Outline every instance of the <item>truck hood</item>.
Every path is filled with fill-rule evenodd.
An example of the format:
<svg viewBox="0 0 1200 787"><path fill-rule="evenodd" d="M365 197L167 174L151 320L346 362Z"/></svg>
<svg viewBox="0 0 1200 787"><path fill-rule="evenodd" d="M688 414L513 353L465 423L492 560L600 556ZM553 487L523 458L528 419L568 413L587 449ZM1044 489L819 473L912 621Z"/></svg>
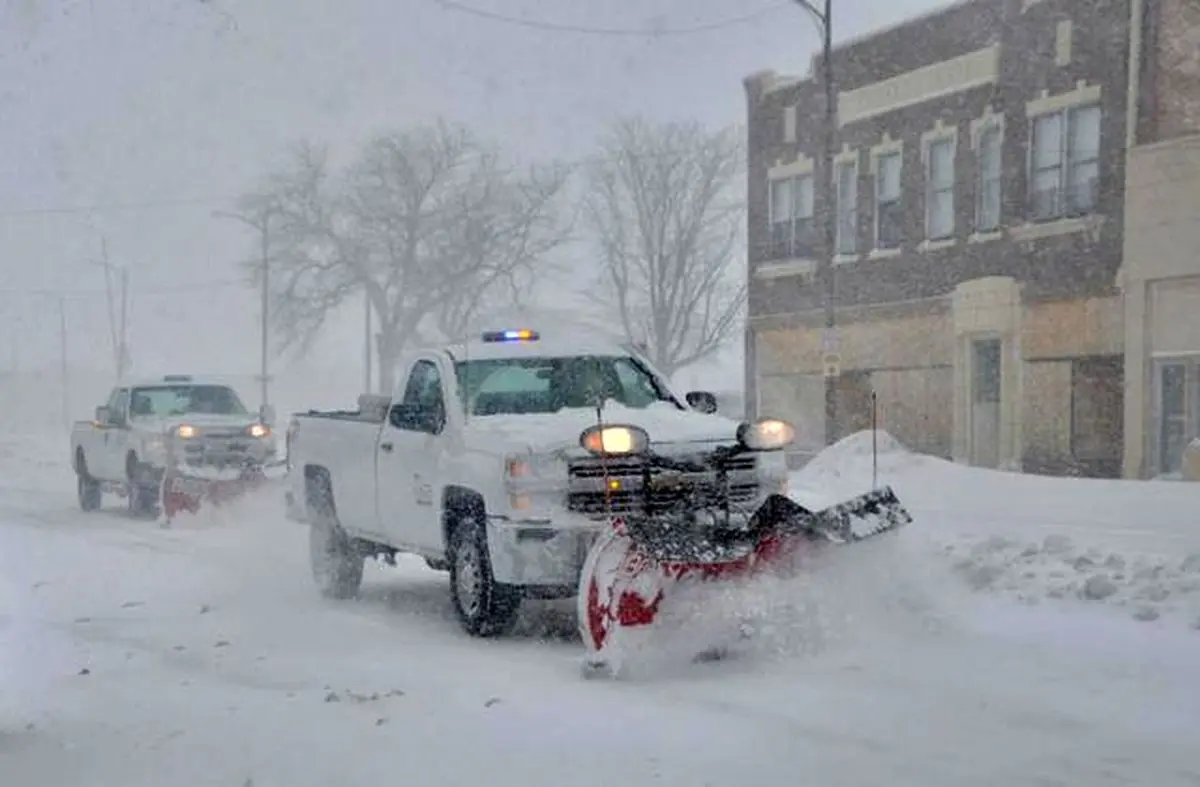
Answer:
<svg viewBox="0 0 1200 787"><path fill-rule="evenodd" d="M133 420L134 425L141 430L156 432L165 432L185 424L204 430L225 429L237 430L244 429L257 422L256 416L252 414L226 415L216 414L186 414L188 415L139 417Z"/></svg>
<svg viewBox="0 0 1200 787"><path fill-rule="evenodd" d="M579 437L583 430L597 423L596 411L590 408L574 408L546 414L471 416L465 429L467 440L497 451L547 453L564 449L579 448ZM653 444L730 442L735 439L739 421L717 415L679 409L670 404L662 403L645 408L628 408L616 403L609 403L602 412L604 422L630 424L646 429Z"/></svg>

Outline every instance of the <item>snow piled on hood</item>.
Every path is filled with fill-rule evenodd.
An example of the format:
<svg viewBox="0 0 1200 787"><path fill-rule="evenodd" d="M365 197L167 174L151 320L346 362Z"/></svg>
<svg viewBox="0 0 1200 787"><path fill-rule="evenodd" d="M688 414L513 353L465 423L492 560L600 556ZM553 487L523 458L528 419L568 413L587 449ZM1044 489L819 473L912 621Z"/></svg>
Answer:
<svg viewBox="0 0 1200 787"><path fill-rule="evenodd" d="M467 423L466 432L490 444L501 443L512 448L537 450L553 450L576 447L583 430L597 423L596 411L591 408L570 408L551 413L525 414L471 415ZM603 421L610 424L631 424L646 429L653 443L730 441L735 438L738 421L692 410L681 410L669 403L658 403L645 408L630 408L610 400L602 411Z"/></svg>

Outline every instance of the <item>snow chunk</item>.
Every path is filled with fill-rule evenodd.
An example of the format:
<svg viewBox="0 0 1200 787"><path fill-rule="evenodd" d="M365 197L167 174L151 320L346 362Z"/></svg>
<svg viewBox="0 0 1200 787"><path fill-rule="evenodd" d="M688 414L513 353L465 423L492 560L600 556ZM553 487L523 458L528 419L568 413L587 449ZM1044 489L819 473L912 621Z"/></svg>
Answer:
<svg viewBox="0 0 1200 787"><path fill-rule="evenodd" d="M1115 583L1105 575L1095 575L1086 580L1081 591L1081 596L1088 600L1103 600L1117 593L1118 589Z"/></svg>
<svg viewBox="0 0 1200 787"><path fill-rule="evenodd" d="M1071 550L1073 543L1069 537L1057 534L1053 534L1046 537L1043 542L1042 549L1044 553L1055 555L1063 554Z"/></svg>

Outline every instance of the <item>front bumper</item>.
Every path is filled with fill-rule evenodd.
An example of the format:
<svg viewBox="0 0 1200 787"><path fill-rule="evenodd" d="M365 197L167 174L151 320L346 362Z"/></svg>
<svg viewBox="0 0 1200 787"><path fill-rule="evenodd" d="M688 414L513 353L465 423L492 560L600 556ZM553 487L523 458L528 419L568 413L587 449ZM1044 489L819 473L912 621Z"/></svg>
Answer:
<svg viewBox="0 0 1200 787"><path fill-rule="evenodd" d="M593 543L608 525L607 521L580 519L566 523L537 520L523 521L491 516L487 529L489 551L493 575L497 582L529 588L535 594L544 597L574 596L584 562Z"/></svg>

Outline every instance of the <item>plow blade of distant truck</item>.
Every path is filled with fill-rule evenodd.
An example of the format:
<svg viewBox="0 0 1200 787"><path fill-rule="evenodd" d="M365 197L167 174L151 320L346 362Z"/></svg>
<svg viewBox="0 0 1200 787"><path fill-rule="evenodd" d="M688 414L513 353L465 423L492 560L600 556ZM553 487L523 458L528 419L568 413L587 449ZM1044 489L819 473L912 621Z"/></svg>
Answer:
<svg viewBox="0 0 1200 787"><path fill-rule="evenodd" d="M256 469L225 477L209 477L176 470L168 471L163 480L162 489L162 514L168 524L181 513L197 514L205 506L221 507L269 483L269 478L265 469Z"/></svg>

